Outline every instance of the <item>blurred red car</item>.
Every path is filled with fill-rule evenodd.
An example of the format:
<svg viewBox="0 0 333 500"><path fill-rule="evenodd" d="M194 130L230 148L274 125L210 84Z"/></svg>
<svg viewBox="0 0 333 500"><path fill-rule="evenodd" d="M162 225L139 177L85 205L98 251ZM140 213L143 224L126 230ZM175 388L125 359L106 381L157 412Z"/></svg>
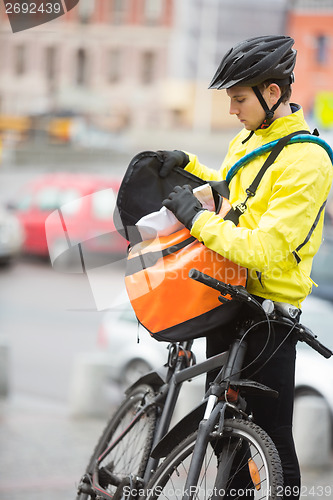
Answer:
<svg viewBox="0 0 333 500"><path fill-rule="evenodd" d="M79 242L86 253L109 254L124 254L128 243L115 230L113 222L113 215L116 197L120 181L92 174L60 173L43 175L29 184L20 193L17 200L11 204L24 229L25 237L23 245L23 252L43 256L50 254L51 262L70 248L77 247Z"/></svg>

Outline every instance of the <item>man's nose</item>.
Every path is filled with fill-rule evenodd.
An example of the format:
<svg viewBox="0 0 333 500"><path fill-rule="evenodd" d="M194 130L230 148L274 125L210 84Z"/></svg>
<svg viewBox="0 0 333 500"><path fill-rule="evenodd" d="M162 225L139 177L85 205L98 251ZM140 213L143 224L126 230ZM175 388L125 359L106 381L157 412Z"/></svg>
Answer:
<svg viewBox="0 0 333 500"><path fill-rule="evenodd" d="M237 106L236 107L235 103L232 102L230 103L229 114L234 115L234 114L238 115L239 114L239 110Z"/></svg>

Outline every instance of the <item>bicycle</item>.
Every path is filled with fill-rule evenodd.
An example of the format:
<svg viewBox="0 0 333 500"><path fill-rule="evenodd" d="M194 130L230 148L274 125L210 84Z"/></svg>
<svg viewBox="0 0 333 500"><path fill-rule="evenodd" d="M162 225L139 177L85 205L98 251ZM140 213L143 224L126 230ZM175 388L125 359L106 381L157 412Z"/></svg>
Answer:
<svg viewBox="0 0 333 500"><path fill-rule="evenodd" d="M276 397L276 391L254 381L241 378L246 347L246 336L259 322L243 323L229 350L197 364L192 349L193 340L170 344L167 364L159 370L150 372L142 377L127 390L125 399L107 425L97 444L86 470L78 485L77 500L130 499L139 497L146 500L155 500L162 497L190 499L195 498L237 498L242 484L242 494L255 498L274 500L283 496L283 477L280 459L274 443L266 433L253 422L252 416L246 413L246 391L254 391ZM269 326L273 322L284 323L296 335L298 340L305 342L327 359L332 355L332 351L321 344L312 332L272 302L267 300L261 304L242 287L235 287L218 281L193 269L189 276L219 291L221 302L228 300L226 295L245 303L260 313ZM201 403L186 415L169 431L169 427L181 387L184 382L200 375L218 369L218 374Z"/></svg>

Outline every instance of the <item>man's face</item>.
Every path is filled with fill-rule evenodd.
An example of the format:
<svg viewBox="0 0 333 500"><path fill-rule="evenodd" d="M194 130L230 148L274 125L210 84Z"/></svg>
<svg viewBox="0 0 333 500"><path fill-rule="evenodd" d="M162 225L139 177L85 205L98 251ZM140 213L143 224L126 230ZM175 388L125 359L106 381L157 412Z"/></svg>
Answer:
<svg viewBox="0 0 333 500"><path fill-rule="evenodd" d="M230 114L237 116L240 121L247 130L256 130L264 120L266 115L257 97L251 87L245 87L235 86L227 90L227 94L230 99ZM265 90L263 96L265 97Z"/></svg>

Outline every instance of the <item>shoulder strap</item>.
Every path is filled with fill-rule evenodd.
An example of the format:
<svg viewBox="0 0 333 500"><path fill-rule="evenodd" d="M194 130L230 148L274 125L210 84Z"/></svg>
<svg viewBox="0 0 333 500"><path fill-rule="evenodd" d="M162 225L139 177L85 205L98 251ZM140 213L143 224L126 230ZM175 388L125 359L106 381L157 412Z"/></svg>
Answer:
<svg viewBox="0 0 333 500"><path fill-rule="evenodd" d="M244 213L247 207L247 202L249 198L254 196L259 185L264 175L267 170L274 162L283 149L288 143L292 137L302 134L310 134L310 132L305 130L306 131L298 131L290 134L281 138L273 147L269 155L262 166L260 170L251 184L246 190L247 197L244 202L237 205L234 210L238 218Z"/></svg>
<svg viewBox="0 0 333 500"><path fill-rule="evenodd" d="M254 196L261 180L264 175L266 171L274 162L283 149L287 144L291 138L297 135L302 134L310 134L310 131L297 131L281 138L273 148L254 180L247 190L245 191L250 193L250 196Z"/></svg>
<svg viewBox="0 0 333 500"><path fill-rule="evenodd" d="M226 176L226 180L228 185L232 179L238 171L250 162L255 158L271 151L280 140L276 140L269 143L267 143L257 148L244 156L233 165L229 170ZM288 144L292 144L306 142L310 142L318 145L322 147L327 153L329 157L331 162L333 163L333 153L332 149L327 142L322 139L318 136L318 132L316 129L312 135L307 130L305 134L299 132L290 139L289 140Z"/></svg>

